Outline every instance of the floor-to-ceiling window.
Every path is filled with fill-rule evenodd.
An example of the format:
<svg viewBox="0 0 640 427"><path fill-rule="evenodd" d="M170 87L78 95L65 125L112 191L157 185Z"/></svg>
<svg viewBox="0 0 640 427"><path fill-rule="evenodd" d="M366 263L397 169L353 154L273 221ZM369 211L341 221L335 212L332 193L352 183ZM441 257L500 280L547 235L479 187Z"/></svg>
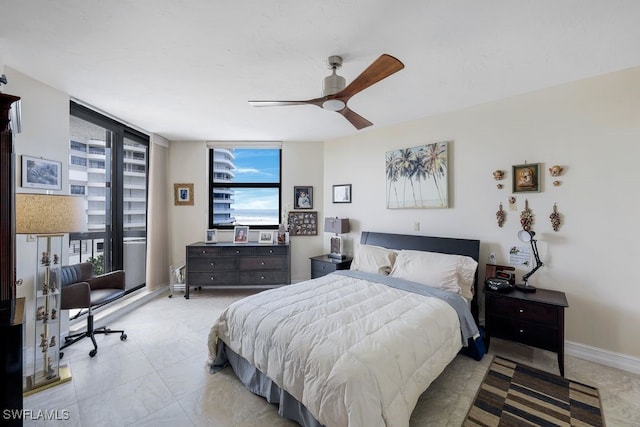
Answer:
<svg viewBox="0 0 640 427"><path fill-rule="evenodd" d="M69 174L69 193L85 196L87 212L87 232L70 234L70 263L88 261L94 264L94 271L98 273L121 269L125 271L127 292L145 286L146 264L147 191L148 178L149 136L72 101L70 111Z"/></svg>

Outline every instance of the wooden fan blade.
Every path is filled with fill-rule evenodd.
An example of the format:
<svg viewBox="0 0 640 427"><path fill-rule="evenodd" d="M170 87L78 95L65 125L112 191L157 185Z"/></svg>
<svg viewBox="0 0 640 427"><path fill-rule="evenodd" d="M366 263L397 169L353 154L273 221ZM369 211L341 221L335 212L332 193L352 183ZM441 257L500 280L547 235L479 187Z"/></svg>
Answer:
<svg viewBox="0 0 640 427"><path fill-rule="evenodd" d="M340 92L334 95L333 98L340 99L346 102L349 98L387 77L404 68L404 64L393 56L387 54L383 54L377 59L355 79L344 89Z"/></svg>
<svg viewBox="0 0 640 427"><path fill-rule="evenodd" d="M298 105L315 104L309 101L248 101L252 107L258 107L282 106Z"/></svg>
<svg viewBox="0 0 640 427"><path fill-rule="evenodd" d="M346 107L341 110L337 112L342 114L353 126L359 130L366 127L373 125L372 123L355 112L347 107Z"/></svg>

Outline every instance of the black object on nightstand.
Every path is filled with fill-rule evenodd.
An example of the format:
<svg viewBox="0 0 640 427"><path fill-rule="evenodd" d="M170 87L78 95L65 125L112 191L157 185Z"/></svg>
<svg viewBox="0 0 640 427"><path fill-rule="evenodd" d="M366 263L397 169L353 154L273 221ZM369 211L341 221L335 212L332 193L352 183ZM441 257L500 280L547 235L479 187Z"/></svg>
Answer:
<svg viewBox="0 0 640 427"><path fill-rule="evenodd" d="M311 278L314 279L325 275L338 270L346 270L350 268L351 263L353 259L352 257L347 257L343 259L337 259L331 258L327 255L321 255L321 256L310 257L311 263Z"/></svg>
<svg viewBox="0 0 640 427"><path fill-rule="evenodd" d="M527 293L516 290L509 293L502 293L490 290L485 288L485 312L487 348L491 337L495 337L517 342L557 353L560 374L564 377L564 310L568 305L566 295L562 292L538 288L536 293Z"/></svg>

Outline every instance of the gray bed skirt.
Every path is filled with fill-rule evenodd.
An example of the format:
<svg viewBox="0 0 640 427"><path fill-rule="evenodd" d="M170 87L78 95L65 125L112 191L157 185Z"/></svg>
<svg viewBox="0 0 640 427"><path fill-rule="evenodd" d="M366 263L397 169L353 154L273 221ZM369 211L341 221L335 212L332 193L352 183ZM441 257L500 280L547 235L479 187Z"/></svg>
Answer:
<svg viewBox="0 0 640 427"><path fill-rule="evenodd" d="M216 358L210 369L211 373L216 373L230 364L238 379L243 383L247 389L253 393L263 397L270 403L274 403L278 405L278 412L280 416L295 421L305 427L323 427L301 402L297 401L294 397L280 387L246 360L233 351L221 340L219 341Z"/></svg>

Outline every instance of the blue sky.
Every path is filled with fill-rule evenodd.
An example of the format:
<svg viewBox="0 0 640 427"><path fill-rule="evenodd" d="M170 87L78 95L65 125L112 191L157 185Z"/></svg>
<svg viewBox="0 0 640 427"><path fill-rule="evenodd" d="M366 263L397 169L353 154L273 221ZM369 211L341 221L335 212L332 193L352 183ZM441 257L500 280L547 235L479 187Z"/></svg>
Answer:
<svg viewBox="0 0 640 427"><path fill-rule="evenodd" d="M234 154L235 158L234 163L236 168L234 182L257 182L261 183L270 182L278 182L280 178L279 163L279 150L251 149L235 149ZM233 207L236 209L278 209L278 194L277 189L237 189L234 197L236 202Z"/></svg>

